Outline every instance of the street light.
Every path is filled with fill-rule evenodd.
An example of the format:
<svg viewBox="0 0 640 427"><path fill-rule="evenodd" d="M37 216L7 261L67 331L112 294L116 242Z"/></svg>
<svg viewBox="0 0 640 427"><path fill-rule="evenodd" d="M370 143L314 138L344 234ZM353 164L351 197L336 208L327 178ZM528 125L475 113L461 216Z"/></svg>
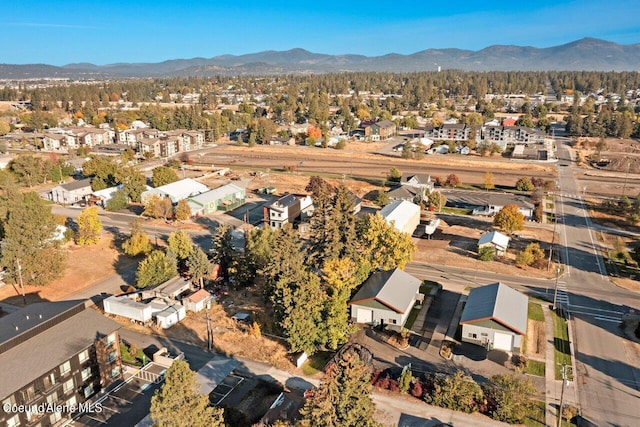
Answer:
<svg viewBox="0 0 640 427"><path fill-rule="evenodd" d="M26 296L25 294L23 280L21 272L22 268L19 259L16 259L17 269L19 278L19 282L24 304L25 306L27 305Z"/></svg>

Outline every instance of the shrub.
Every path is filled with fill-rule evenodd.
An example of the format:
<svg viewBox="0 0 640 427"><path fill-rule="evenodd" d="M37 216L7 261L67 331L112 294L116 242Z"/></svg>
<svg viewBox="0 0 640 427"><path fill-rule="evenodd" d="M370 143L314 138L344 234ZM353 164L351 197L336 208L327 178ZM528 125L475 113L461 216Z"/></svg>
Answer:
<svg viewBox="0 0 640 427"><path fill-rule="evenodd" d="M480 248L478 254L478 258L482 261L493 261L495 257L495 250L494 248L489 246L485 246L485 247Z"/></svg>
<svg viewBox="0 0 640 427"><path fill-rule="evenodd" d="M422 397L424 393L423 389L422 382L419 378L414 378L413 382L411 383L410 392L410 393L413 397L420 398Z"/></svg>

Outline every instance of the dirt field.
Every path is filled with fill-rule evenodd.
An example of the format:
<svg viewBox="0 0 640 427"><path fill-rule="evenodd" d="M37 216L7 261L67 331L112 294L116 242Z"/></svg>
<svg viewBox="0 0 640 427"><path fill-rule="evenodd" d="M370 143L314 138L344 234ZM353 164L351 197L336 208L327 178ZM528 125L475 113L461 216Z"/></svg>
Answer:
<svg viewBox="0 0 640 427"><path fill-rule="evenodd" d="M65 247L68 255L67 269L64 277L53 282L46 286L41 287L25 285L25 291L28 303L45 300L50 301L56 301L68 295L86 288L116 273L116 264L125 267L137 262L126 257L122 258L114 246L111 234L103 231L101 241L96 245L81 247L69 242ZM7 285L0 288L0 301L18 305L22 305L22 298L15 287Z"/></svg>
<svg viewBox="0 0 640 427"><path fill-rule="evenodd" d="M526 355L535 357L536 358L545 358L545 323L528 319L526 341Z"/></svg>
<svg viewBox="0 0 640 427"><path fill-rule="evenodd" d="M445 217L441 216L441 225L431 239L414 238L418 248L413 257L414 261L425 262L433 264L459 267L519 276L554 278L553 267L549 271L536 269L531 267L519 268L514 265L516 254L534 240L540 243L542 248L547 249L551 242L553 234L551 230L540 228L528 227L518 233L518 237L511 240L507 254L503 257L490 262L481 261L477 259L477 241L482 233L493 229L491 222L487 220L475 218L450 216Z"/></svg>

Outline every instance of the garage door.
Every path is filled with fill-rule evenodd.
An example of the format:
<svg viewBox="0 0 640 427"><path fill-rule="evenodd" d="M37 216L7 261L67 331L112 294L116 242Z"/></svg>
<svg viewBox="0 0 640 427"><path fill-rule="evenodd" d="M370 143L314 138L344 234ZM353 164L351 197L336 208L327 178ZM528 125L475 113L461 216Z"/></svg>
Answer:
<svg viewBox="0 0 640 427"><path fill-rule="evenodd" d="M359 308L357 309L357 313L356 320L357 318L357 323L372 323L373 321L373 310Z"/></svg>
<svg viewBox="0 0 640 427"><path fill-rule="evenodd" d="M513 336L509 334L500 333L495 331L494 338L493 348L498 350L511 351L512 349L512 344Z"/></svg>

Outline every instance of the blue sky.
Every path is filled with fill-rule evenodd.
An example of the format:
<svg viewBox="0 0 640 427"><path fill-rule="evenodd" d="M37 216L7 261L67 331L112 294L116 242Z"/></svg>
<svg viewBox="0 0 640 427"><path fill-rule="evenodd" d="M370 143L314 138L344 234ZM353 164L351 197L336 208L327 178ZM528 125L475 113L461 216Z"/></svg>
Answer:
<svg viewBox="0 0 640 427"><path fill-rule="evenodd" d="M318 53L380 55L393 52L407 54L430 48L455 48L477 50L496 44L506 44L548 47L587 37L599 38L623 44L640 44L640 0L606 0L493 2L470 0L378 2L354 0L295 1L273 0L262 1L166 0L13 0L4 5L0 18L0 62L13 64L42 63L57 65L79 62L102 64L121 62L158 62L170 59L252 53L265 50L285 50L298 47Z"/></svg>

